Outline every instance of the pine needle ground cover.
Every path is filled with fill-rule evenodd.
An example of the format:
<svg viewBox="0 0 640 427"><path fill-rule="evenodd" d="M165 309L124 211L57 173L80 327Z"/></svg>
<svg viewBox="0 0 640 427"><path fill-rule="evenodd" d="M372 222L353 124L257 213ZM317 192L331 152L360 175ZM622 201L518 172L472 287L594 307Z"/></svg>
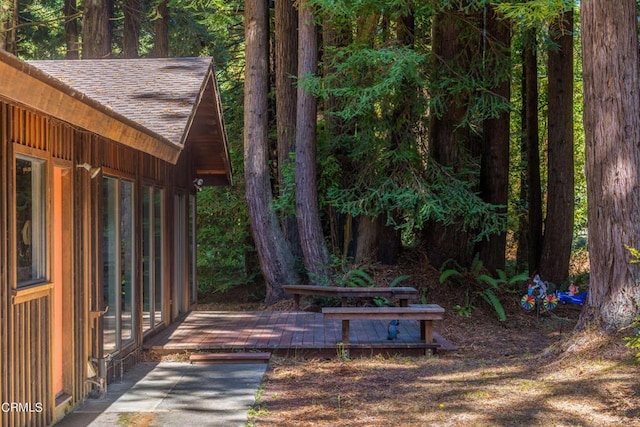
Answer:
<svg viewBox="0 0 640 427"><path fill-rule="evenodd" d="M621 337L604 337L589 333L573 335L567 317L577 317L577 310L568 307L562 317L521 320L506 326L490 319L469 319L458 316L446 319L442 334L460 346L459 352L434 357L412 358L403 357L351 359L303 360L273 358L249 423L256 426L505 426L519 425L536 426L640 426L640 368Z"/></svg>

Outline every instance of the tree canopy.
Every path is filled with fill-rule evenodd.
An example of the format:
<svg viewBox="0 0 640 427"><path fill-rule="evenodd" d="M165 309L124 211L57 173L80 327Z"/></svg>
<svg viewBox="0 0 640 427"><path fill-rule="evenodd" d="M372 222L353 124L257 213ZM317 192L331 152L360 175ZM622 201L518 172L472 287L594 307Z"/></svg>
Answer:
<svg viewBox="0 0 640 427"><path fill-rule="evenodd" d="M395 263L405 248L422 248L436 269L454 264L467 269L478 259L489 272L536 273L562 287L575 278L568 277L569 255L587 240L593 267L589 308L605 329L630 323L640 306L634 272L623 280L627 287L601 288L618 278L597 272L606 265L632 272L628 247L638 248L634 220L638 209L634 192L612 191L624 175L628 188L636 188L634 136L640 125L631 119L638 116L628 100L637 94L637 83L621 76L638 76L627 61L637 63L637 49L624 43L609 43L608 57L599 57L593 50L599 39L637 41L637 4L630 0L609 15L589 2L539 0L488 2L481 0L416 2L411 0L277 0L276 4L235 0L131 0L126 2L57 0L2 0L0 7L0 46L26 59L78 57L169 56L212 55L216 63L237 182L234 187L202 191L198 210L200 229L199 260L201 287L225 287L259 278L259 262L269 303L283 296L277 288L287 281L332 283L332 277L368 262ZM603 124L606 99L624 99L631 110ZM613 92L599 92L597 82L619 67L609 78L630 86L612 86ZM627 129L606 149L615 156L606 157L595 148L605 146L604 124L610 136ZM270 259L273 251L255 239L266 236L278 241L279 256ZM259 18L259 36L251 38L245 30ZM269 267L277 264L283 271L270 277ZM93 46L95 30L106 44ZM269 230L256 233L269 216ZM621 211L631 216L623 222L616 222ZM608 292L634 296L619 300ZM607 187L612 192L601 194L593 189ZM604 237L602 229L619 230ZM624 316L614 308L625 305ZM253 179L261 172L259 187ZM583 74L585 91L583 124Z"/></svg>

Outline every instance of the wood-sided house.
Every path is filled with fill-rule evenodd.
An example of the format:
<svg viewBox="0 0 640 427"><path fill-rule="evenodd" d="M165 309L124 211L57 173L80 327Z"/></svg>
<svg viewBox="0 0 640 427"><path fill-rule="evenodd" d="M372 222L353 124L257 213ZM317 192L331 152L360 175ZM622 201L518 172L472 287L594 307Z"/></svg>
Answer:
<svg viewBox="0 0 640 427"><path fill-rule="evenodd" d="M230 185L231 171L217 85L211 58L57 61L24 62L0 50L0 371L0 426L50 425L111 378L138 362L142 342L181 316L196 301L195 248L195 207L197 190L203 185Z"/></svg>

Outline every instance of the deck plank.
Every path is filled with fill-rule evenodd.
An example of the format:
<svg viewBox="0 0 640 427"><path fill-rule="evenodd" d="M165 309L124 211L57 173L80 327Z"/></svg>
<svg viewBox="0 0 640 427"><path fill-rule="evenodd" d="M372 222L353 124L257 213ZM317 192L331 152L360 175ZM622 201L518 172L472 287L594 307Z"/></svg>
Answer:
<svg viewBox="0 0 640 427"><path fill-rule="evenodd" d="M171 326L145 342L143 349L164 353L168 353L188 350L195 351L223 352L244 351L269 351L276 354L289 354L300 351L310 354L317 353L330 354L335 352L337 344L342 341L340 320L324 319L321 313L284 311L242 312L216 311L198 311L189 313L179 324ZM392 354L402 353L407 350L424 348L424 343L420 339L419 321L401 319L398 338L394 340L387 340L387 320L351 320L351 344L362 349L373 349ZM435 338L440 345L439 351L456 351L456 347L438 334L434 333Z"/></svg>

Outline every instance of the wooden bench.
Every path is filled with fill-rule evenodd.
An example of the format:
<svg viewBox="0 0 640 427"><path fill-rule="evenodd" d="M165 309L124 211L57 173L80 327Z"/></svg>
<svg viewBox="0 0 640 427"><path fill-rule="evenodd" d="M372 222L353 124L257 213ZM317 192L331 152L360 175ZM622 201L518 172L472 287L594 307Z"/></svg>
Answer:
<svg viewBox="0 0 640 427"><path fill-rule="evenodd" d="M343 345L348 348L349 340L349 321L360 319L395 320L419 320L421 324L421 339L424 339L426 345L429 346L433 344L433 320L442 320L444 317L444 310L441 306L434 304L424 304L420 305L411 305L407 307L339 307L323 308L322 312L325 318L342 320L342 339Z"/></svg>
<svg viewBox="0 0 640 427"><path fill-rule="evenodd" d="M374 297L394 298L398 299L401 307L408 307L408 299L417 299L418 291L412 287L347 287L325 286L305 285L283 285L285 292L294 296L296 310L299 309L301 295L326 296L340 298L342 299L342 306L346 307L348 298L376 298Z"/></svg>

